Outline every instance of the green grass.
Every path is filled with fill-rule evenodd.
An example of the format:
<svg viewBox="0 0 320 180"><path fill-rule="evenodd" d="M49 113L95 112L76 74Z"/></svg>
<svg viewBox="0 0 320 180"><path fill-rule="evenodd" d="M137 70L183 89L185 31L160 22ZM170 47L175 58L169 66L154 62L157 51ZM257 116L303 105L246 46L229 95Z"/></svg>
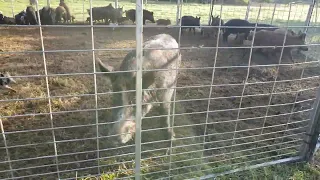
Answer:
<svg viewBox="0 0 320 180"><path fill-rule="evenodd" d="M297 180L308 179L319 179L320 170L317 166L303 163L297 163L286 165L277 165L233 174L220 177L217 179L293 179ZM195 177L205 175L198 170L205 170L206 174L214 172L223 172L225 170L230 170L230 167L224 166L232 163L238 163L250 159L245 157L237 160L207 165L200 165L204 162L200 160L185 161L177 163L173 163L172 168L194 165L199 165L198 169L195 167L178 170L172 174L182 174L176 179L184 179L183 173L191 172L188 177ZM111 158L108 160L101 160L101 165L106 165L115 164L107 169L109 170L101 176L100 179L107 180L117 177L131 176L134 172L130 169L134 168L134 163L123 163L117 158ZM155 19L164 18L169 18L174 22L176 18L176 5L162 3L156 4L150 3L144 8L155 12ZM202 24L207 24L210 6L199 4L191 3L183 5L182 15L189 15L200 16ZM308 11L308 5L293 5L289 25L303 25ZM70 79L64 79L60 78L52 78L50 82L52 86L59 88L64 88L68 86L76 89L71 91L78 91L78 94L89 93L89 90L84 87L77 87L79 83ZM223 7L222 19L226 20L234 18L244 18L247 6L235 6L227 5ZM77 21L81 21L87 17L86 9L89 8L89 1L85 1L84 8L85 13L83 16L83 6L82 1L66 1L69 5L73 14L75 15ZM143 170L143 174L160 171L168 166L162 166L154 167L158 164L164 163L169 161L169 157L165 157L158 160L147 159L142 162L144 166ZM176 148L175 152L198 151L194 153L176 156L173 157L172 161L186 160L201 157L199 146L184 148ZM77 101L81 101L77 98L71 99L57 99L52 101L53 107L55 111L68 110ZM288 11L288 5L281 5L278 9L273 20L274 24L285 25L289 12ZM269 23L272 19L273 5L269 7L262 7L260 14L260 22ZM0 1L0 9L6 16L11 16L11 1ZM14 1L14 13L16 14L25 8L29 1ZM36 89L31 85L24 88L37 93L36 97L45 96L45 89ZM12 115L23 109L21 103L15 103L15 108L7 110L6 115ZM249 20L254 22L258 14L259 7L255 7L250 11ZM124 7L124 11L135 7L135 4L128 2L120 2L119 5ZM93 7L103 6L107 5L112 1L93 1ZM160 174L146 175L145 179L154 179L168 174ZM196 139L189 142L179 142L174 145L186 145L194 143L199 143L200 140ZM185 128L178 133L182 135L190 136L190 128ZM40 102L44 109L40 112L47 112L46 99ZM70 121L83 121L75 115L70 115ZM223 159L221 156L207 160L210 163ZM214 15L220 15L220 7L218 4L215 8ZM309 41L312 42L318 42L319 38L312 36ZM128 161L134 159L134 155L124 157ZM52 1L52 7L57 7L58 1ZM152 139L156 134L149 133L148 138ZM156 152L151 154L153 157L162 155ZM39 7L42 7L46 1L41 1ZM211 168L216 168L221 167L216 171L211 170ZM184 111L183 107L178 107L182 111ZM82 118L87 116L83 112ZM149 154L144 154L144 157L148 157ZM95 179L90 177L82 179ZM315 14L312 21L315 22ZM26 97L31 97L29 93ZM318 33L315 30L311 32ZM186 117L180 117L181 120ZM79 92L80 88L83 92ZM115 172L120 170L123 172ZM111 155L106 153L106 156ZM41 84L45 84L43 81ZM23 92L28 93L28 91Z"/></svg>

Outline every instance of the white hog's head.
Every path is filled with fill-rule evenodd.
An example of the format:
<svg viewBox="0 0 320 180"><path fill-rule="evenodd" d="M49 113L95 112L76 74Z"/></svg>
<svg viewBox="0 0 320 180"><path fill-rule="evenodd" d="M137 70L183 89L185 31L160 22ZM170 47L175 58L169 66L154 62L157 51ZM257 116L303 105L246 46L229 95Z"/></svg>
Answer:
<svg viewBox="0 0 320 180"><path fill-rule="evenodd" d="M135 117L136 107L130 106L130 104L135 104L135 91L134 93L135 88L136 76L135 77L136 72L120 72L118 73L112 73L104 74L111 80L112 86L112 91L116 93L112 93L112 107L117 107L112 109L112 119L115 123L110 132L109 133L114 135L118 135L116 140L122 143L126 143L132 139L135 133L135 124L136 126ZM100 68L102 72L113 72L114 68L101 62L101 61L98 57L97 60ZM154 82L153 76L149 74L148 77L143 77L144 81L142 85L147 87ZM147 106L143 106L142 112L144 116L151 108ZM146 102L151 96L146 93L142 93L144 94L143 98L143 102ZM121 91L131 91L132 92L118 92Z"/></svg>

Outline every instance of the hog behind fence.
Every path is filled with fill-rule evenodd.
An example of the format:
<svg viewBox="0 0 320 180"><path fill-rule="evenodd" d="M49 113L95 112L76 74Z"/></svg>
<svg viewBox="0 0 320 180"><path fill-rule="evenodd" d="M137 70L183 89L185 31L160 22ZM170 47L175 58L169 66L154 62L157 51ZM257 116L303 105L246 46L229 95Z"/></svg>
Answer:
<svg viewBox="0 0 320 180"><path fill-rule="evenodd" d="M312 160L319 134L319 53L319 31L318 4L314 2L281 4L251 2L247 5L235 5L208 1L199 3L179 1L175 2L111 2L91 1L65 1L76 21L49 25L1 25L0 54L1 61L0 102L0 125L2 137L0 141L0 179L30 179L39 177L45 179L83 179L92 177L143 179L208 179L233 173L278 164ZM108 6L110 2L113 7L123 7L123 13L131 8L136 10L136 22L119 25L93 21L92 17L87 18L93 7ZM261 34L258 23L279 26L286 38L271 46L258 41ZM250 21L252 30L247 41L242 34L231 34L224 42L222 34L228 30L224 23L237 18ZM48 3L55 9L60 3L47 1L40 2L28 1L22 6L12 1L5 4L9 7L2 13L8 17L19 13L30 4L34 4L38 20L41 24L39 9ZM180 29L182 16L200 17L201 24L192 31ZM157 25L149 21L143 26L142 8L153 12L154 19L170 19L171 25ZM288 58L284 47L299 47L292 54L292 61ZM299 44L284 44L295 41ZM151 37L157 40L147 42ZM267 41L275 36L269 35ZM214 10L210 11L212 2ZM237 26L243 29L250 27ZM171 35L158 35L163 33Z"/></svg>

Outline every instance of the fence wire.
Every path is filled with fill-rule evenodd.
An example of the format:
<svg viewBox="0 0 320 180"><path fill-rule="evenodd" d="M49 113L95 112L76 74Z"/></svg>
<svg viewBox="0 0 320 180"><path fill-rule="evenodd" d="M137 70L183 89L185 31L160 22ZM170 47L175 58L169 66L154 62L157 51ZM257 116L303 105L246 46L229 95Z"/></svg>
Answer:
<svg viewBox="0 0 320 180"><path fill-rule="evenodd" d="M0 125L2 137L0 141L0 179L82 179L98 177L121 179L207 179L247 170L283 163L311 160L317 146L319 121L319 30L318 3L292 3L286 4L249 2L246 6L214 1L188 2L180 0L176 2L140 1L133 2L121 1L65 1L76 21L42 26L43 16L39 10L49 4L54 12L60 1L36 1L34 6L39 25L0 25L1 36L0 43L0 73L8 72L16 82L9 84L16 92L4 88L5 77L1 78L0 101ZM135 23L128 21L123 24L107 24L97 21L92 15L95 7L108 6L110 2L113 7L123 7L123 16L131 9L135 10ZM250 27L239 26L234 29L252 28L252 40L246 45L236 42L241 35L232 34L224 41L223 34L229 26L225 24L229 19L247 19L254 26ZM258 23L277 25L285 30L280 45L255 44L259 34ZM168 51L181 53L181 64L175 61L170 70L178 74L169 88L160 80L168 69L159 65ZM14 16L28 7L29 2L18 3L13 0L4 3L5 9L2 13L8 17ZM162 33L171 35L178 44L160 48L165 43L157 41L155 46L144 44L149 38ZM143 9L153 12L154 19L169 19L172 25L158 25L149 21L143 26L143 21L148 14ZM201 17L199 26L192 30L193 26L182 26L182 16ZM306 42L286 43L291 40L290 28L297 36L306 31ZM278 49L280 53L273 56L266 56L256 51ZM221 17L217 25L208 25L212 6L212 17ZM298 52L292 52L293 62L285 56L288 48L296 48ZM108 72L102 72L98 62L105 62ZM166 90L172 92L172 97L163 100ZM200 34L207 29L212 29L213 34ZM175 132L174 139L168 138L170 132ZM121 65L123 59L128 61Z"/></svg>

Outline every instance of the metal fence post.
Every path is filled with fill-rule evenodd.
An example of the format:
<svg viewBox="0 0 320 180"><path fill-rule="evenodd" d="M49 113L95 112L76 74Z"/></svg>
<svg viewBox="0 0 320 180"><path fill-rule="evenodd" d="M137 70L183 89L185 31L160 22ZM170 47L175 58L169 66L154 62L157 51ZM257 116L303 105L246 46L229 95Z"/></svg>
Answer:
<svg viewBox="0 0 320 180"><path fill-rule="evenodd" d="M115 0L115 8L118 8L118 0Z"/></svg>
<svg viewBox="0 0 320 180"><path fill-rule="evenodd" d="M135 146L135 178L136 180L140 180L141 164L141 132L142 110L142 59L143 55L142 50L143 52L142 44L143 46L143 0L136 0L136 66L137 71L136 78L136 121L136 125Z"/></svg>
<svg viewBox="0 0 320 180"><path fill-rule="evenodd" d="M273 11L270 24L272 25L273 23L275 13L277 5L277 2L276 4L275 2Z"/></svg>
<svg viewBox="0 0 320 180"><path fill-rule="evenodd" d="M310 25L310 23L314 7L316 2L314 1L316 0L313 0L312 4L309 6L309 8L307 16L305 23L304 31L306 34L308 27L306 27Z"/></svg>
<svg viewBox="0 0 320 180"><path fill-rule="evenodd" d="M317 97L313 105L313 110L310 117L311 121L306 132L304 139L304 143L301 148L300 151L300 156L306 161L310 161L312 158L314 154L319 136L320 130L320 86L318 89Z"/></svg>
<svg viewBox="0 0 320 180"><path fill-rule="evenodd" d="M83 5L82 10L83 8L83 21L85 25L85 0L83 0L83 4L81 5Z"/></svg>
<svg viewBox="0 0 320 180"><path fill-rule="evenodd" d="M11 0L11 6L12 14L13 18L15 18L14 11L14 0Z"/></svg>
<svg viewBox="0 0 320 180"><path fill-rule="evenodd" d="M212 20L211 18L212 18L213 13L213 9L214 1L216 0L211 0L210 7L209 18L208 25L210 25Z"/></svg>
<svg viewBox="0 0 320 180"><path fill-rule="evenodd" d="M245 20L248 20L250 9L251 4L251 0L249 0L248 3L246 13Z"/></svg>
<svg viewBox="0 0 320 180"><path fill-rule="evenodd" d="M178 21L180 17L180 13L181 9L180 8L181 0L177 0L177 6L176 19L176 25L180 24L178 22Z"/></svg>

